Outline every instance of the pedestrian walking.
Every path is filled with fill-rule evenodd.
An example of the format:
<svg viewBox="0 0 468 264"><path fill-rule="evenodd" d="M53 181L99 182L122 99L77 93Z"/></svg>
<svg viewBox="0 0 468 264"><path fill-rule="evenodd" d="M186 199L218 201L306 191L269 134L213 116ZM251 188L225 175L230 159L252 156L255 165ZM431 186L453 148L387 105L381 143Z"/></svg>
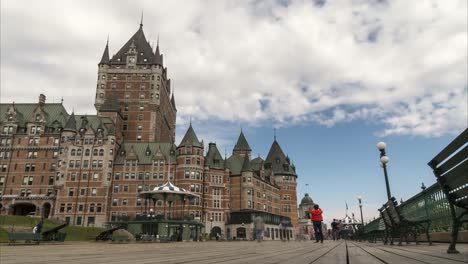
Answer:
<svg viewBox="0 0 468 264"><path fill-rule="evenodd" d="M342 220L339 220L338 223L337 227L337 231L338 237L337 235L337 240L341 239L342 235Z"/></svg>
<svg viewBox="0 0 468 264"><path fill-rule="evenodd" d="M311 220L313 223L313 227L314 227L316 243L320 242L323 243L323 238L324 240L322 229L322 224L323 218L322 213L323 213L322 209L319 208L319 205L315 204L313 208L309 209L310 217L311 215Z"/></svg>
<svg viewBox="0 0 468 264"><path fill-rule="evenodd" d="M256 232L256 238L258 242L261 242L263 239L264 223L262 217L259 215L257 215L254 219L255 228Z"/></svg>
<svg viewBox="0 0 468 264"><path fill-rule="evenodd" d="M333 219L333 222L331 223L332 229L332 237L334 241L338 239L338 223L336 219Z"/></svg>

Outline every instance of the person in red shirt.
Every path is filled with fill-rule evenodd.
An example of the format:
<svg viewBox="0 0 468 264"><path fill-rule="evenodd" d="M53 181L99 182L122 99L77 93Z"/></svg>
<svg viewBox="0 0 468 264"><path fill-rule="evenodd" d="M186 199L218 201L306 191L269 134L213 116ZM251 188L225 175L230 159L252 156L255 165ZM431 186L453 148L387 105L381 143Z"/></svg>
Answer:
<svg viewBox="0 0 468 264"><path fill-rule="evenodd" d="M323 219L322 214L323 213L322 209L319 208L319 205L315 204L314 207L309 209L309 212L315 233L316 244L317 243L320 241L322 244L323 242L322 223Z"/></svg>

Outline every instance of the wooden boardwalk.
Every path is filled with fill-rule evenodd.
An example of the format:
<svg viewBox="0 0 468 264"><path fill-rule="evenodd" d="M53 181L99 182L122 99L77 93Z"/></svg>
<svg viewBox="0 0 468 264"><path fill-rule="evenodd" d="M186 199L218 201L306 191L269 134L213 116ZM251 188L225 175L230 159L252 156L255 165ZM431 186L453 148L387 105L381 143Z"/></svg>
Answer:
<svg viewBox="0 0 468 264"><path fill-rule="evenodd" d="M148 243L113 244L106 242L69 242L62 244L21 245L15 246L0 245L0 264L7 264L15 263L34 264L45 263L49 264L62 263L70 264L87 263L111 263L115 264L132 263L201 263L205 264L212 263L289 263L293 264L314 263L352 263L370 264L377 263L404 263L451 264L468 263L468 245L464 243L456 246L462 253L456 255L444 253L448 245L439 243L432 246L411 244L402 246L391 246L350 241L326 241L322 244L310 241L304 242L290 241L292 242L266 241L261 243L248 241L242 242L208 242Z"/></svg>

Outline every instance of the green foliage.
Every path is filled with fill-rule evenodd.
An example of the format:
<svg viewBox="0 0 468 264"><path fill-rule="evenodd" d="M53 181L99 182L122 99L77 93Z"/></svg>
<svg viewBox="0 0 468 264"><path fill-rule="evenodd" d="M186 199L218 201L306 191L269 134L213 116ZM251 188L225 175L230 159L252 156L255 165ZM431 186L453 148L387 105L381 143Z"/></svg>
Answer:
<svg viewBox="0 0 468 264"><path fill-rule="evenodd" d="M31 232L34 227L40 220L40 218L35 218L23 216L0 216L0 242L7 242L7 232L13 229L17 230L21 230L23 232L27 231ZM100 233L105 230L104 228L94 227L68 226L59 231L67 233L66 241L85 241L92 240ZM45 219L43 229L43 231L54 227L59 225L47 219Z"/></svg>

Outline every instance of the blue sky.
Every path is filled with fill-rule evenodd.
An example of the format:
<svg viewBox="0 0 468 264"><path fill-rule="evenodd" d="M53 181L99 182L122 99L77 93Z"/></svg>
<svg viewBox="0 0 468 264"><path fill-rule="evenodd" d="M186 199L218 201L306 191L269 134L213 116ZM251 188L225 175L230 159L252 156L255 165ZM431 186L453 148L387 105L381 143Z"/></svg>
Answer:
<svg viewBox="0 0 468 264"><path fill-rule="evenodd" d="M406 199L418 191L422 181L429 186L435 180L426 163L467 126L467 81L468 64L467 1L403 0L384 1L374 0L308 0L182 1L126 1L104 0L63 1L50 0L46 6L40 1L6 0L0 2L1 21L0 102L36 102L40 93L46 94L48 102L59 102L62 97L69 112L94 114L93 100L96 84L97 65L109 36L110 55L114 54L138 29L142 10L144 10L143 31L153 47L158 39L175 95L177 107L177 140L181 139L191 119L198 136L207 142L217 142L221 152L231 152L242 127L254 153L265 157L273 139L273 128L277 128L277 138L283 149L295 163L299 174L298 191L299 200L306 190L323 208L327 219L344 216L346 200L351 211L358 212L356 195L363 196L365 217L373 217L386 198L383 174L378 162L377 142L383 140L388 144L390 186L394 197Z"/></svg>
<svg viewBox="0 0 468 264"><path fill-rule="evenodd" d="M348 123L338 124L332 127L311 124L295 125L276 129L277 139L283 150L291 159L296 166L298 175L298 202L306 192L324 209L326 219L344 217L346 212L345 204L348 203L349 215L353 212L358 216L359 212L357 196L362 196L365 221L378 215L377 208L386 201L387 196L383 171L379 165L380 159L380 153L375 145L381 140L387 143L387 154L390 159L388 170L391 194L399 200L406 200L420 191L422 181L427 187L435 183L435 177L427 163L462 131L454 131L443 136L435 137L393 135L389 136L379 136L378 131L384 129L382 125L373 124L366 121L355 121ZM191 123L199 138L208 143L204 133L213 128L222 127L223 134L226 141L216 142L221 153L226 150L229 156L240 132L240 125L224 122L196 122ZM274 131L273 126L242 126L243 131L252 149L252 157L259 155L265 158L273 141ZM180 139L187 129L187 125L179 125L177 133Z"/></svg>

